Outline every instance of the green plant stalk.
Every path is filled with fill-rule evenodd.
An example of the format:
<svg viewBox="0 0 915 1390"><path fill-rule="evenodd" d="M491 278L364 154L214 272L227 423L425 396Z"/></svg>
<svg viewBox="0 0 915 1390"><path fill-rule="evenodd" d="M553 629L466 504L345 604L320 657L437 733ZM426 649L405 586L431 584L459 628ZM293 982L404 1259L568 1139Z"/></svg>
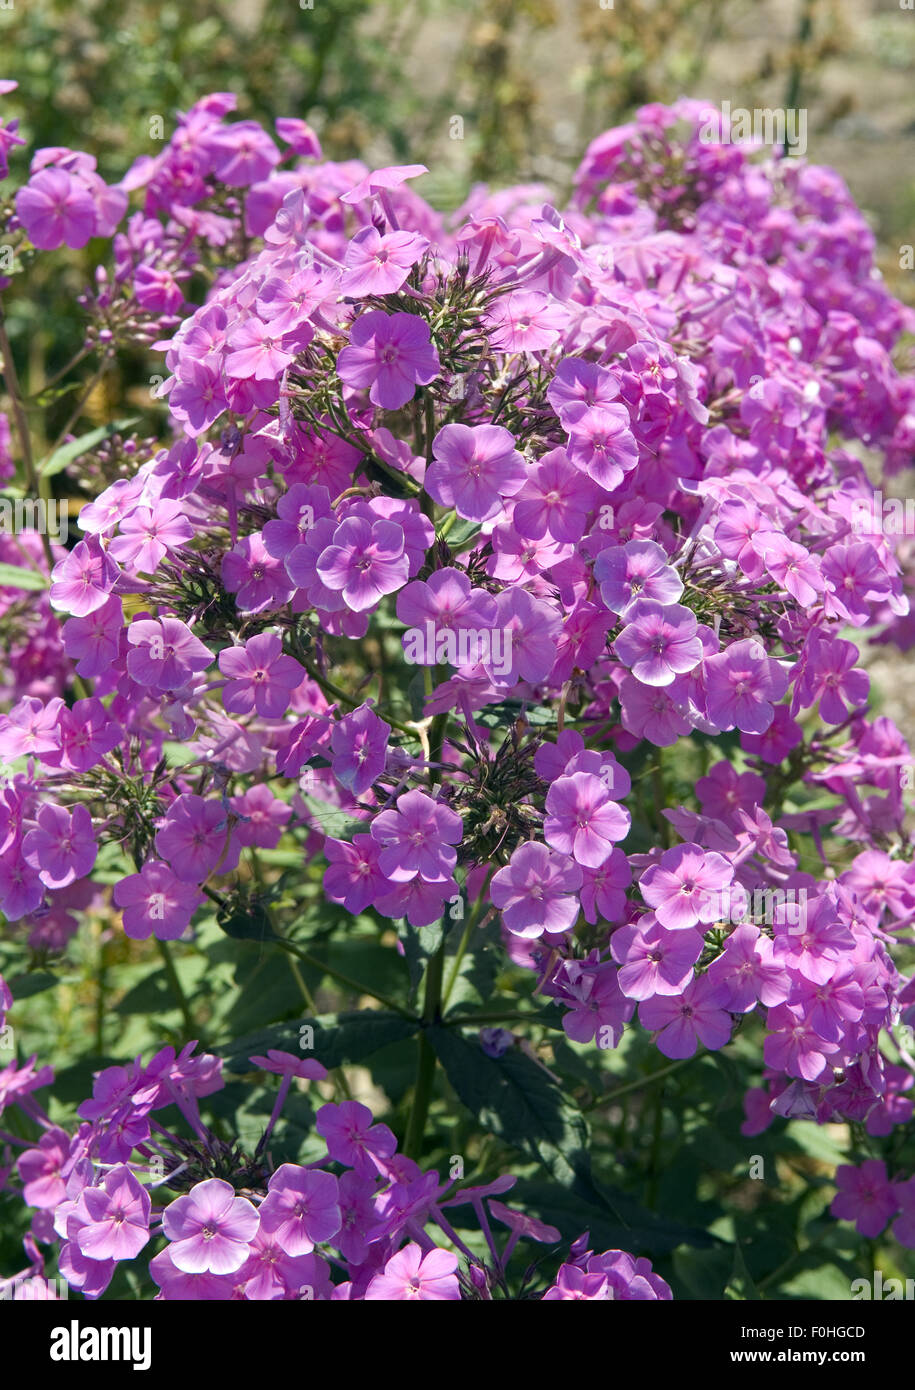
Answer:
<svg viewBox="0 0 915 1390"><path fill-rule="evenodd" d="M445 943L444 938L428 964L425 981L422 1022L424 1027L419 1039L416 1079L412 1105L404 1139L403 1152L409 1157L418 1161L422 1148L424 1133L433 1091L436 1063L436 1054L428 1038L425 1028L438 1021L441 1009L445 953Z"/></svg>
<svg viewBox="0 0 915 1390"><path fill-rule="evenodd" d="M32 453L30 432L12 352L6 330L4 316L0 310L0 351L3 357L3 372L22 453L26 482L36 499L44 496L36 470ZM49 575L54 567L54 559L50 541L46 529L40 534Z"/></svg>

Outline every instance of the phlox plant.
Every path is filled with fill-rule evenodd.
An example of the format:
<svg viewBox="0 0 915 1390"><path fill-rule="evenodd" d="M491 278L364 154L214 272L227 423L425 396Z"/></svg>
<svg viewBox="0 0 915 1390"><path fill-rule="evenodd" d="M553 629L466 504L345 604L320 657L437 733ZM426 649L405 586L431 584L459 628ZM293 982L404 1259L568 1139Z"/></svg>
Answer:
<svg viewBox="0 0 915 1390"><path fill-rule="evenodd" d="M778 152L707 139L701 102L649 107L587 148L566 208L539 186L475 190L445 219L415 191L425 167L328 162L304 120L235 121L233 96L215 92L179 117L170 141L108 186L85 151L25 148L13 122L0 127L2 241L13 253L0 289L6 413L0 417L0 473L9 497L49 499L64 478L82 500L66 546L40 528L1 535L0 910L6 923L0 959L0 1160L6 1288L51 1298L59 1275L74 1296L177 1300L649 1299L778 1291L810 1218L840 1282L881 1239L895 1261L915 1245L911 931L915 900L908 744L890 719L874 714L861 652L868 640L912 647L910 539L881 531L872 492L913 462L915 388L903 341L915 324L874 272L874 237L837 174ZM90 268L84 350L59 374L85 394L115 364L144 360L156 384L142 414L73 438L81 406L43 460L9 332L37 255ZM791 1228L771 1218L778 1196L746 1178L752 1148L790 1193ZM742 1191L743 1218L710 1204L705 1160ZM93 1037L65 1022L90 993ZM683 1157L678 1176L663 1161L665 1136Z"/></svg>

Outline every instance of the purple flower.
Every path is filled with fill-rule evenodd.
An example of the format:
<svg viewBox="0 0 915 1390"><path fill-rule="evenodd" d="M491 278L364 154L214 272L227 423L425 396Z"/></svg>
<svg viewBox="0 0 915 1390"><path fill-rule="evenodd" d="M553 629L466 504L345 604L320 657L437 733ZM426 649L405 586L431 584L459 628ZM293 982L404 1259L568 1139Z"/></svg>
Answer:
<svg viewBox="0 0 915 1390"><path fill-rule="evenodd" d="M337 1179L330 1174L284 1163L272 1174L268 1184L268 1194L259 1207L261 1231L275 1238L276 1242L287 1255L296 1256L310 1253L315 1245L330 1240L339 1230L341 1222Z"/></svg>
<svg viewBox="0 0 915 1390"><path fill-rule="evenodd" d="M99 537L91 535L85 540L80 541L68 555L57 563L52 571L49 597L52 608L70 613L77 618L84 618L108 602L110 592L119 576L118 566L102 547Z"/></svg>
<svg viewBox="0 0 915 1390"><path fill-rule="evenodd" d="M786 971L773 957L772 941L751 924L741 924L732 932L726 943L724 952L710 964L708 975L713 984L721 987L722 997L730 1013L747 1013L760 1002L769 1007L784 1003L788 996L790 982Z"/></svg>
<svg viewBox="0 0 915 1390"><path fill-rule="evenodd" d="M258 1212L248 1200L237 1196L229 1182L214 1178L199 1183L188 1193L176 1199L165 1210L163 1216L163 1232L172 1243L168 1251L175 1268L190 1274L212 1273L218 1275L231 1274L242 1267L249 1255L249 1246L259 1227Z"/></svg>
<svg viewBox="0 0 915 1390"><path fill-rule="evenodd" d="M196 675L206 669L213 662L213 653L177 618L166 616L159 620L149 619L134 620L127 629L126 638L133 649L127 654L127 669L131 679L140 685L163 691L180 690L191 682Z"/></svg>
<svg viewBox="0 0 915 1390"><path fill-rule="evenodd" d="M630 828L632 818L626 809L617 805L606 782L589 772L576 772L572 775L560 777L550 787L545 803L544 838L553 848L571 856L578 864L596 870L609 858L614 843L625 838Z"/></svg>
<svg viewBox="0 0 915 1390"><path fill-rule="evenodd" d="M304 668L293 658L283 653L281 637L271 633L262 633L248 639L244 645L222 649L218 659L219 669L228 679L223 691L223 705L231 714L246 714L254 711L263 718L279 718L288 710L292 692L299 687L306 676Z"/></svg>
<svg viewBox="0 0 915 1390"><path fill-rule="evenodd" d="M411 1243L387 1261L383 1273L373 1277L365 1294L365 1300L403 1301L408 1300L460 1300L460 1292L456 1273L457 1256L439 1248L424 1254L419 1245Z"/></svg>
<svg viewBox="0 0 915 1390"><path fill-rule="evenodd" d="M393 1133L386 1125L373 1123L372 1113L366 1106L354 1101L345 1101L338 1105L330 1103L320 1107L315 1118L315 1127L327 1143L329 1158L354 1169L361 1177L375 1177L379 1166L374 1160L387 1160L396 1152L397 1142Z"/></svg>
<svg viewBox="0 0 915 1390"><path fill-rule="evenodd" d="M644 599L654 601L663 606L676 605L683 591L683 585L676 570L671 567L666 552L656 542L633 540L622 546L609 547L600 551L594 562L594 574L600 585L601 597L608 608L615 613L624 614L633 602Z"/></svg>
<svg viewBox="0 0 915 1390"><path fill-rule="evenodd" d="M371 823L371 836L380 847L379 868L386 877L396 883L408 882L418 875L428 882L437 882L450 877L458 858L453 845L460 843L463 831L463 822L460 816L445 805L414 789L397 798L396 808L380 812Z"/></svg>
<svg viewBox="0 0 915 1390"><path fill-rule="evenodd" d="M572 930L579 913L579 903L576 895L582 884L582 872L576 863L564 854L556 853L536 841L527 841L513 851L508 865L497 871L491 882L490 894L493 904L500 909L505 927L516 936L535 939L545 932L558 933Z"/></svg>
<svg viewBox="0 0 915 1390"><path fill-rule="evenodd" d="M400 589L409 577L409 561L405 551L405 536L402 527L395 522L384 520L370 522L363 517L346 518L334 531L332 541L318 556L316 565L318 578L331 591L340 592L347 606L355 612L362 612L375 606L384 595Z"/></svg>
<svg viewBox="0 0 915 1390"><path fill-rule="evenodd" d="M119 534L110 544L109 552L114 560L138 573L153 573L167 552L179 549L192 539L195 533L180 503L166 499L161 499L152 505L139 507L120 521Z"/></svg>
<svg viewBox="0 0 915 1390"><path fill-rule="evenodd" d="M607 491L612 491L621 485L625 473L635 468L639 460L638 448L632 432L629 413L624 405L616 403L567 413L564 423L569 433L567 452L572 463Z"/></svg>
<svg viewBox="0 0 915 1390"><path fill-rule="evenodd" d="M236 601L240 610L247 613L257 613L282 607L292 595L293 587L283 563L268 552L260 535L254 533L241 539L223 558L221 568L222 581L227 591L236 595Z"/></svg>
<svg viewBox="0 0 915 1390"><path fill-rule="evenodd" d="M341 380L348 386L358 389L368 388L371 403L388 410L397 410L412 398L416 386L429 384L440 372L438 353L432 343L429 325L417 315L401 313L390 315L375 309L355 320L350 332L350 345L343 349L337 358L337 370Z"/></svg>
<svg viewBox="0 0 915 1390"><path fill-rule="evenodd" d="M97 214L94 200L82 181L59 168L45 168L33 176L27 185L19 190L16 196L16 212L32 244L42 250L52 250L64 245L76 249L84 247L96 231Z"/></svg>
<svg viewBox="0 0 915 1390"><path fill-rule="evenodd" d="M822 1039L809 1021L805 1019L801 1010L784 1003L768 1011L767 1025L771 1031L764 1041L764 1059L767 1067L810 1082L818 1080L827 1070L827 1057L839 1051L838 1044Z"/></svg>
<svg viewBox="0 0 915 1390"><path fill-rule="evenodd" d="M158 853L182 882L200 884L213 872L224 856L223 871L228 871L237 861L237 850L227 852L227 814L220 801L208 800L191 793L182 793L173 803L163 824L156 834L155 843Z"/></svg>
<svg viewBox="0 0 915 1390"><path fill-rule="evenodd" d="M347 248L344 260L346 268L340 282L340 291L347 296L355 297L396 293L406 281L412 268L421 258L430 244L425 237L411 232L399 231L381 235L375 226L369 226L357 233Z"/></svg>
<svg viewBox="0 0 915 1390"><path fill-rule="evenodd" d="M614 649L619 660L632 670L633 675L645 685L663 687L671 685L677 676L693 670L703 658L702 642L697 633L698 624L695 615L688 609L678 604L666 605L647 599L641 599L626 610L626 625L615 640Z"/></svg>
<svg viewBox="0 0 915 1390"><path fill-rule="evenodd" d="M81 804L74 806L71 813L66 808L46 802L39 809L37 815L37 827L26 834L23 843L23 854L26 862L38 871L41 882L47 887L53 889L64 887L89 873L96 859L98 848L88 810Z"/></svg>
<svg viewBox="0 0 915 1390"><path fill-rule="evenodd" d="M584 532L587 515L599 494L596 487L571 463L565 450L558 448L547 453L528 469L524 486L515 495L513 525L524 538L539 539L547 536L558 542L577 543Z"/></svg>
<svg viewBox="0 0 915 1390"><path fill-rule="evenodd" d="M438 432L432 442L433 458L426 472L424 486L429 495L442 505L452 507L465 519L478 522L489 520L501 514L503 499L517 494L524 485L526 476L524 462L515 447L514 436L506 429L497 425L480 425L448 424Z"/></svg>
<svg viewBox="0 0 915 1390"><path fill-rule="evenodd" d="M654 910L658 922L669 930L681 930L716 921L722 916L722 896L733 880L733 868L722 855L704 850L699 844L688 843L673 847L663 853L658 863L651 866L642 875L639 886L645 900Z"/></svg>
<svg viewBox="0 0 915 1390"><path fill-rule="evenodd" d="M390 886L378 863L380 848L378 841L368 834L356 834L351 844L327 836L323 849L328 862L323 881L324 890L331 901L340 903L350 912L358 914L375 902L378 895Z"/></svg>
<svg viewBox="0 0 915 1390"><path fill-rule="evenodd" d="M679 995L693 977L693 967L703 950L703 939L698 931L668 931L650 916L637 923L619 928L610 939L613 959L620 963L618 981L621 991L629 998L641 1001L657 995Z"/></svg>
<svg viewBox="0 0 915 1390"><path fill-rule="evenodd" d="M656 1041L659 1050L666 1056L676 1060L693 1056L700 1041L708 1050L717 1050L725 1046L730 1039L731 1029L730 1015L721 1007L719 993L706 976L700 976L691 982L680 996L655 995L639 1004L639 1018L644 1028L659 1032Z"/></svg>
<svg viewBox="0 0 915 1390"><path fill-rule="evenodd" d="M708 717L719 729L726 730L736 727L747 733L763 734L772 722L775 704L786 693L789 678L779 662L768 657L761 643L753 638L731 644L725 651L705 659L705 684Z"/></svg>
<svg viewBox="0 0 915 1390"><path fill-rule="evenodd" d="M370 788L384 770L391 726L377 716L369 704L364 704L341 719L334 727L331 740L333 774L354 797L360 796Z"/></svg>
<svg viewBox="0 0 915 1390"><path fill-rule="evenodd" d="M189 924L196 910L205 899L194 886L179 879L168 865L150 858L139 872L115 883L113 894L115 905L122 909L124 930L127 936L136 940L147 940L151 935L161 940L178 939Z"/></svg>
<svg viewBox="0 0 915 1390"><path fill-rule="evenodd" d="M77 1201L74 1214L76 1224L75 1239L81 1253L91 1260L133 1260L149 1241L150 1196L126 1165L120 1164L105 1174L100 1187L86 1187ZM68 1225L68 1235L73 1238Z"/></svg>

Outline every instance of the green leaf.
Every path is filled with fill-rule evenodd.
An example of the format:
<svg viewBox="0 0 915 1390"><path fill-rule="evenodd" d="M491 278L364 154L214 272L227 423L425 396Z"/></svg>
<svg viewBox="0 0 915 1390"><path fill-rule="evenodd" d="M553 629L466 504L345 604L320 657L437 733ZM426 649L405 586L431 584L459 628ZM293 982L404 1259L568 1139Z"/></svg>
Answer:
<svg viewBox="0 0 915 1390"><path fill-rule="evenodd" d="M48 477L60 472L76 458L87 452L106 439L117 433L122 434L138 422L140 417L133 417L99 427L63 445L52 453L39 468L40 476Z"/></svg>
<svg viewBox="0 0 915 1390"><path fill-rule="evenodd" d="M577 1175L588 1171L587 1128L583 1117L569 1102L547 1072L523 1052L513 1049L497 1059L486 1056L476 1038L472 1041L450 1028L431 1026L426 1033L458 1097L487 1130L546 1166L557 1181L570 1185Z"/></svg>
<svg viewBox="0 0 915 1390"><path fill-rule="evenodd" d="M246 907L217 914L217 922L222 931L234 939L240 940L267 941L277 939L265 909L257 904L251 904Z"/></svg>
<svg viewBox="0 0 915 1390"><path fill-rule="evenodd" d="M9 563L1 563L0 568L0 588L13 588L32 591L46 589L50 583L48 577L26 565L20 566Z"/></svg>
<svg viewBox="0 0 915 1390"><path fill-rule="evenodd" d="M58 982L58 976L46 971L31 971L9 979L8 984L15 1000L19 1001L54 987Z"/></svg>
<svg viewBox="0 0 915 1390"><path fill-rule="evenodd" d="M319 827L325 834L340 840L351 840L354 833L365 832L365 823L349 817L339 808L303 792L302 799Z"/></svg>
<svg viewBox="0 0 915 1390"><path fill-rule="evenodd" d="M329 1069L348 1063L359 1062L386 1046L413 1036L418 1031L418 1022L387 1011L363 1010L350 1012L309 1017L275 1025L227 1045L223 1050L228 1070L241 1074L252 1071L250 1055L264 1055L270 1048L314 1057ZM302 1028L309 1025L314 1029L313 1047L301 1050Z"/></svg>
<svg viewBox="0 0 915 1390"><path fill-rule="evenodd" d="M589 1192L584 1186L571 1189L549 1182L530 1181L521 1179L504 1199L510 1207L517 1206L560 1230L564 1241L570 1244L586 1230L595 1249L624 1249L655 1257L665 1255L679 1245L710 1246L715 1242L703 1231L678 1222L664 1220L612 1189L593 1185Z"/></svg>

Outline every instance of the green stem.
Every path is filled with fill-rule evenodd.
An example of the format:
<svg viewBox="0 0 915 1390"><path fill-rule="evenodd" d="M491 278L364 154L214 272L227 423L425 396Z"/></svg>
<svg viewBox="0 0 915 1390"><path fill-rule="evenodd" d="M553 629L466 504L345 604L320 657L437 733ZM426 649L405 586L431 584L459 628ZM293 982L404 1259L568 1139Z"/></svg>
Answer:
<svg viewBox="0 0 915 1390"><path fill-rule="evenodd" d="M619 1097L636 1090L643 1089L662 1077L669 1075L691 1062L694 1058L687 1058L676 1061L646 1077L639 1078L613 1091L600 1095L582 1109L589 1110L601 1105L609 1104Z"/></svg>
<svg viewBox="0 0 915 1390"><path fill-rule="evenodd" d="M430 960L426 973L422 1022L424 1027L419 1039L416 1081L412 1105L404 1140L403 1152L417 1162L421 1153L425 1128L432 1096L436 1064L436 1054L424 1029L430 1025L439 1021L441 1006L445 953L445 939Z"/></svg>
<svg viewBox="0 0 915 1390"><path fill-rule="evenodd" d="M497 867L493 865L490 869L485 880L474 910L470 916L464 930L445 985L442 1003L443 1011L447 1006L465 954L469 946L473 931L480 921L487 906L487 892L491 878Z"/></svg>
<svg viewBox="0 0 915 1390"><path fill-rule="evenodd" d="M385 995L363 984L315 957L302 948L287 940L277 937L273 943L294 955L306 964L345 985L355 993L368 996L375 999L387 1008L412 1021L419 1022L416 1015Z"/></svg>
<svg viewBox="0 0 915 1390"><path fill-rule="evenodd" d="M21 448L26 482L36 500L42 495L31 447L31 437L13 356L6 330L4 316L0 310L0 351L3 357L3 371ZM40 534L49 574L55 565L50 541L46 529Z"/></svg>

